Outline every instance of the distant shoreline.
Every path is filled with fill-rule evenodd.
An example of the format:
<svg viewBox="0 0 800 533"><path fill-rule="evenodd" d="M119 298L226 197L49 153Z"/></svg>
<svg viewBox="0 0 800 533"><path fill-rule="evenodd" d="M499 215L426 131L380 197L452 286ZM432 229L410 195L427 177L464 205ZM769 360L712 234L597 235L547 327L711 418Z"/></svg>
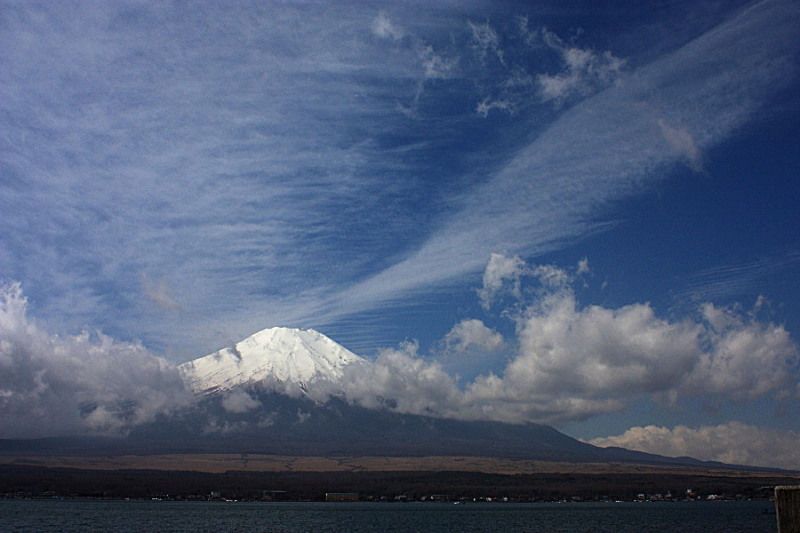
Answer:
<svg viewBox="0 0 800 533"><path fill-rule="evenodd" d="M796 484L800 478L797 472L738 470L733 467L710 468L620 464L562 463L468 457L355 457L343 458L298 457L231 454L227 455L179 455L92 457L43 456L0 456L0 497L82 497L108 499L203 499L323 501L326 493L356 493L360 500L393 500L400 498L415 501L429 495L447 495L448 499L507 498L511 501L580 501L694 499L768 499L775 485Z"/></svg>
<svg viewBox="0 0 800 533"><path fill-rule="evenodd" d="M0 465L9 465L106 471L125 470L185 471L220 474L232 471L251 472L428 472L447 471L510 475L548 473L610 474L615 473L703 474L709 476L721 476L758 477L779 475L800 476L800 472L719 464L698 466L690 465L609 462L563 462L471 456L296 456L246 453L242 454L197 454L97 455L92 456L72 455L0 454Z"/></svg>

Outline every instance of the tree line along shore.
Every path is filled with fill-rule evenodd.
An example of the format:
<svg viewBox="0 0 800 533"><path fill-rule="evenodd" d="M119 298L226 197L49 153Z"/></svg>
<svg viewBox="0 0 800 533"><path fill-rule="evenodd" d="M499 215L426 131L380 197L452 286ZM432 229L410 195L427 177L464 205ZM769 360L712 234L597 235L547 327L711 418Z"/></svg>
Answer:
<svg viewBox="0 0 800 533"><path fill-rule="evenodd" d="M228 472L220 474L183 471L143 470L120 470L108 471L12 465L0 465L0 498L56 498L60 497L198 500L217 499L258 501L271 500L304 501L325 501L327 493L354 493L360 501L570 501L696 499L765 499L771 497L774 485L797 484L799 478L788 475L735 476L692 474L617 473L591 474L572 473L500 474L443 471L439 472Z"/></svg>

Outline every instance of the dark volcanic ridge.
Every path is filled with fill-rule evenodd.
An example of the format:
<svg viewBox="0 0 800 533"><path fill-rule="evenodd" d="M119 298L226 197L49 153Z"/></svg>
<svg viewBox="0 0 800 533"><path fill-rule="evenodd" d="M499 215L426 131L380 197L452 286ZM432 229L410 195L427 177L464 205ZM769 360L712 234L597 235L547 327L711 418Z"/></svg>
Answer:
<svg viewBox="0 0 800 533"><path fill-rule="evenodd" d="M360 456L393 457L459 456L570 463L613 463L719 469L730 465L687 458L671 458L617 448L599 448L572 438L547 425L453 420L362 408L334 398L322 404L304 397L294 398L254 387L248 391L262 406L243 413L227 412L219 395L212 395L202 399L196 407L136 428L124 437L77 437L19 440L0 440L0 454L18 456L100 456L179 454L251 454L316 457L355 457ZM730 466L738 471L767 471L771 469Z"/></svg>

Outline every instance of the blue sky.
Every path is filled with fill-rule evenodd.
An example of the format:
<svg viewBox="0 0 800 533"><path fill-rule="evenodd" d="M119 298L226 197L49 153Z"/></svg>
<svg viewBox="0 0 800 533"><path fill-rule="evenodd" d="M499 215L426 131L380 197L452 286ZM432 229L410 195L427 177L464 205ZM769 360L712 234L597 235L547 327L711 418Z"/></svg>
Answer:
<svg viewBox="0 0 800 533"><path fill-rule="evenodd" d="M149 353L176 364L216 350L269 326L312 327L370 359L394 350L396 364L425 364L457 382L459 407L427 405L441 413L551 422L581 438L605 437L656 424L667 441L685 424L696 438L709 428L771 427L791 437L800 427L797 349L800 248L797 218L800 160L800 9L795 2L538 2L75 2L7 2L0 6L0 277L6 286L6 312L26 297L24 320L57 339L89 332L101 342L138 343ZM628 378L594 387L568 376L584 362L588 373L603 367ZM543 366L549 356L572 366ZM616 346L641 334L646 343ZM574 340L606 344L594 351ZM552 333L569 324L569 336Z"/></svg>

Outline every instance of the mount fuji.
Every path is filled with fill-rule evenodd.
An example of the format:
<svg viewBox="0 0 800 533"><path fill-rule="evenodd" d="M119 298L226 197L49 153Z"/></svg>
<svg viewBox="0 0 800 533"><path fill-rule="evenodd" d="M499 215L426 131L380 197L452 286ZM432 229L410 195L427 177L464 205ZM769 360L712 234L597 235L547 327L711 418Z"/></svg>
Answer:
<svg viewBox="0 0 800 533"><path fill-rule="evenodd" d="M279 386L285 390L295 387L305 390L309 384L324 380L334 382L342 378L344 367L355 364L365 364L366 361L329 338L312 329L297 329L276 327L263 330L232 346L192 361L182 364L178 368L187 386L197 395L201 396L248 386L261 385Z"/></svg>
<svg viewBox="0 0 800 533"><path fill-rule="evenodd" d="M599 448L572 438L549 426L531 423L519 424L485 421L467 421L401 413L391 409L389 401L380 409L366 408L349 402L337 384L354 365L372 364L316 331L286 328L270 328L262 331L232 346L181 365L178 369L187 388L194 392L195 401L189 406L159 415L155 420L130 427L123 437L76 437L0 442L0 450L24 450L35 455L52 453L88 455L140 454L268 454L298 456L472 456L564 462L623 463L696 466L706 464L690 458L674 459L616 448Z"/></svg>
<svg viewBox="0 0 800 533"><path fill-rule="evenodd" d="M233 346L180 365L179 370L186 384L196 394L198 407L188 415L135 429L131 435L132 439L163 451L179 449L185 453L267 453L297 455L458 455L526 458L550 461L663 463L698 463L689 457L678 460L615 448L604 449L576 440L547 425L453 420L357 406L334 394L320 399L309 393L309 386L324 381L333 386L325 390L336 390L336 383L352 365L371 364L316 330L278 327L261 331Z"/></svg>

